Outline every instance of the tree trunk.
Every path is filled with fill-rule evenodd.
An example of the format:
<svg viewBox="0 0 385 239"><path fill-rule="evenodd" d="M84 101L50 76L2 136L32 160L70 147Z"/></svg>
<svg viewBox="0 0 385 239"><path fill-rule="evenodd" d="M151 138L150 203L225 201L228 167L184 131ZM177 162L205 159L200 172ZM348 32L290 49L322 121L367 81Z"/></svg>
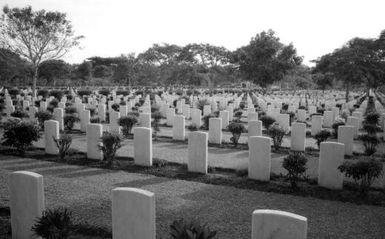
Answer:
<svg viewBox="0 0 385 239"><path fill-rule="evenodd" d="M32 96L36 98L37 96L36 87L38 75L38 67L36 66L34 67L33 78L33 84L32 89L33 93L32 91Z"/></svg>
<svg viewBox="0 0 385 239"><path fill-rule="evenodd" d="M350 83L348 82L346 82L346 91L345 98L347 104L349 100L350 85Z"/></svg>

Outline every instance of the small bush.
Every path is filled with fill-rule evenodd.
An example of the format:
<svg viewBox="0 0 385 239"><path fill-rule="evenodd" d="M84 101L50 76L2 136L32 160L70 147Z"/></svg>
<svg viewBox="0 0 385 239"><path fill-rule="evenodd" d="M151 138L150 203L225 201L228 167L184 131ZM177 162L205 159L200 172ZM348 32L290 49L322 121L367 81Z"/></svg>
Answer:
<svg viewBox="0 0 385 239"><path fill-rule="evenodd" d="M160 120L162 117L160 112L158 111L157 111L153 113L152 112L151 117L153 118L152 125L153 130L154 128L154 133L153 131L155 138L156 141L157 139L157 135L159 131L160 133L160 128L159 126Z"/></svg>
<svg viewBox="0 0 385 239"><path fill-rule="evenodd" d="M320 148L320 144L328 139L331 135L330 131L325 129L324 129L320 131L313 136L313 137L316 141L316 143L318 147L319 150Z"/></svg>
<svg viewBox="0 0 385 239"><path fill-rule="evenodd" d="M47 98L49 94L49 91L45 89L42 89L37 91L37 96L42 96L43 98Z"/></svg>
<svg viewBox="0 0 385 239"><path fill-rule="evenodd" d="M130 94L131 93L127 90L117 90L116 93L117 95L121 95L126 96Z"/></svg>
<svg viewBox="0 0 385 239"><path fill-rule="evenodd" d="M83 96L87 96L92 94L92 91L90 90L78 90L78 92L77 92L80 97L82 98Z"/></svg>
<svg viewBox="0 0 385 239"><path fill-rule="evenodd" d="M60 90L53 90L51 91L50 91L49 95L54 97L58 100L60 101L64 94L64 92Z"/></svg>
<svg viewBox="0 0 385 239"><path fill-rule="evenodd" d="M291 153L286 157L285 157L282 163L282 167L288 171L288 172L285 176L288 181L290 182L291 186L294 189L298 189L298 184L297 186L298 181L304 178L307 167L306 166L307 162L307 158L301 153Z"/></svg>
<svg viewBox="0 0 385 239"><path fill-rule="evenodd" d="M187 125L187 129L191 131L198 131L198 127L196 125L192 124L188 126Z"/></svg>
<svg viewBox="0 0 385 239"><path fill-rule="evenodd" d="M334 122L332 126L333 130L333 133L334 137L338 138L338 127L341 126L345 125L345 123L341 120L336 120L336 122Z"/></svg>
<svg viewBox="0 0 385 239"><path fill-rule="evenodd" d="M202 112L205 105L210 105L210 102L206 99L201 99L203 100L199 100L197 104L197 108L201 110Z"/></svg>
<svg viewBox="0 0 385 239"><path fill-rule="evenodd" d="M10 146L15 148L22 155L24 155L26 150L31 146L33 141L36 141L40 139L39 126L32 122L25 122L18 119L11 119L4 123L4 131L2 140L2 144L6 146Z"/></svg>
<svg viewBox="0 0 385 239"><path fill-rule="evenodd" d="M153 161L153 166L159 168L164 167L168 165L168 161L167 161L163 159L154 158Z"/></svg>
<svg viewBox="0 0 385 239"><path fill-rule="evenodd" d="M270 126L275 122L277 121L272 117L268 116L263 116L259 119L262 121L262 125L267 129L269 129Z"/></svg>
<svg viewBox="0 0 385 239"><path fill-rule="evenodd" d="M234 123L230 123L227 128L232 133L232 137L230 139L234 145L236 147L238 144L239 139L242 133L245 132L246 132L246 130L245 126L241 123L237 123L233 122Z"/></svg>
<svg viewBox="0 0 385 239"><path fill-rule="evenodd" d="M76 107L66 107L65 109L65 113L68 114L73 114L77 113L77 111Z"/></svg>
<svg viewBox="0 0 385 239"><path fill-rule="evenodd" d="M236 119L235 121L238 122L242 121L241 120L241 116L242 118L243 111L236 111L234 115Z"/></svg>
<svg viewBox="0 0 385 239"><path fill-rule="evenodd" d="M60 160L64 160L67 155L68 155L70 147L72 143L72 138L70 135L64 134L62 135L60 135L59 139L54 138L54 141L56 145L59 150L59 154Z"/></svg>
<svg viewBox="0 0 385 239"><path fill-rule="evenodd" d="M35 113L35 116L38 120L39 125L43 130L44 128L44 122L48 120L51 120L53 117L52 113L48 111L40 111Z"/></svg>
<svg viewBox="0 0 385 239"><path fill-rule="evenodd" d="M215 237L217 233L216 231L212 231L209 226L205 225L201 225L198 221L186 221L182 219L178 220L176 220L171 224L170 229L171 229L170 234L171 238L176 239L210 239L215 238Z"/></svg>
<svg viewBox="0 0 385 239"><path fill-rule="evenodd" d="M102 89L97 92L101 95L108 96L110 94L110 90L106 89ZM119 95L118 92L117 95Z"/></svg>
<svg viewBox="0 0 385 239"><path fill-rule="evenodd" d="M365 123L364 125L363 123L363 129L368 133L366 134L372 135L376 135L377 132L380 131L380 127L376 126L378 125L373 124L369 124Z"/></svg>
<svg viewBox="0 0 385 239"><path fill-rule="evenodd" d="M19 109L16 110L10 114L12 117L19 118L19 119L26 118L28 117L28 113Z"/></svg>
<svg viewBox="0 0 385 239"><path fill-rule="evenodd" d="M367 195L370 187L376 178L377 178L382 174L383 170L383 165L380 161L373 159L361 159L357 161L346 161L341 165L337 168L347 177L353 178L355 182L359 185L360 192L364 195Z"/></svg>
<svg viewBox="0 0 385 239"><path fill-rule="evenodd" d="M278 150L281 146L283 138L285 134L285 132L283 128L277 123L274 123L274 124L270 126L267 132L267 133L273 140L273 144L275 149Z"/></svg>
<svg viewBox="0 0 385 239"><path fill-rule="evenodd" d="M56 99L54 99L50 101L49 106L49 107L53 108L57 108L58 106L59 101Z"/></svg>
<svg viewBox="0 0 385 239"><path fill-rule="evenodd" d="M379 123L380 115L377 113L370 113L365 116L365 121L364 119L363 124L378 125Z"/></svg>
<svg viewBox="0 0 385 239"><path fill-rule="evenodd" d="M133 127L138 121L137 117L133 115L128 115L123 117L122 117L118 119L118 123L122 128L122 132L124 136L124 137L128 137L131 133L131 131Z"/></svg>
<svg viewBox="0 0 385 239"><path fill-rule="evenodd" d="M115 111L119 112L120 106L119 104L115 103L111 105L111 108Z"/></svg>
<svg viewBox="0 0 385 239"><path fill-rule="evenodd" d="M66 114L63 119L64 123L63 121L65 128L69 131L71 131L73 128L75 123L80 121L79 117L75 116L77 115L71 114Z"/></svg>
<svg viewBox="0 0 385 239"><path fill-rule="evenodd" d="M102 137L101 138L101 142L99 146L100 150L102 150L103 154L103 160L108 164L106 165L110 165L114 162L115 158L116 152L121 146L121 138L118 134L106 132L104 132Z"/></svg>
<svg viewBox="0 0 385 239"><path fill-rule="evenodd" d="M213 114L211 114L203 116L202 121L203 119L203 126L202 124L201 128L207 130L209 129L209 119L212 118L217 117Z"/></svg>
<svg viewBox="0 0 385 239"><path fill-rule="evenodd" d="M359 138L363 142L365 149L365 154L370 156L376 152L376 148L380 141L377 136L373 135L360 135Z"/></svg>
<svg viewBox="0 0 385 239"><path fill-rule="evenodd" d="M98 117L93 117L90 119L90 123L101 123L101 119Z"/></svg>
<svg viewBox="0 0 385 239"><path fill-rule="evenodd" d="M37 237L41 237L43 239L64 239L69 238L73 224L72 219L72 214L67 209L63 208L59 208L51 210L49 209L44 211L42 216L37 219L35 224L32 229Z"/></svg>

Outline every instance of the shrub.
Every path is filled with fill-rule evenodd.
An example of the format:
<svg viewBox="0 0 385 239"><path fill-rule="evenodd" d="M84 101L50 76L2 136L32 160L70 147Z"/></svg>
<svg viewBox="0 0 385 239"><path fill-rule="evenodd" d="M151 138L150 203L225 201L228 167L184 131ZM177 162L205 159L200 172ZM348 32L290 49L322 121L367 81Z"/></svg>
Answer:
<svg viewBox="0 0 385 239"><path fill-rule="evenodd" d="M77 111L76 107L66 107L65 109L65 113L68 114L73 114L77 113Z"/></svg>
<svg viewBox="0 0 385 239"><path fill-rule="evenodd" d="M111 105L111 108L115 111L119 112L120 106L119 104L115 103Z"/></svg>
<svg viewBox="0 0 385 239"><path fill-rule="evenodd" d="M230 123L227 128L232 133L232 137L230 139L234 145L236 147L238 144L239 139L242 133L246 131L246 130L245 126L241 123L237 123L233 122L234 123Z"/></svg>
<svg viewBox="0 0 385 239"><path fill-rule="evenodd" d="M197 104L197 108L201 110L202 111L203 111L204 105L210 105L210 102L206 99L201 99L203 100L199 100Z"/></svg>
<svg viewBox="0 0 385 239"><path fill-rule="evenodd" d="M72 230L73 225L71 212L64 208L59 208L51 210L49 209L44 211L42 216L37 219L32 229L35 235L44 239L64 239L69 238Z"/></svg>
<svg viewBox="0 0 385 239"><path fill-rule="evenodd" d="M341 126L345 125L345 123L341 120L336 120L336 122L334 122L332 126L333 130L333 134L337 139L338 137L338 127Z"/></svg>
<svg viewBox="0 0 385 239"><path fill-rule="evenodd" d="M365 121L364 119L363 124L378 125L379 123L380 115L377 113L370 113L365 116Z"/></svg>
<svg viewBox="0 0 385 239"><path fill-rule="evenodd" d="M65 128L69 131L71 131L73 129L75 122L79 122L81 120L78 117L73 114L66 114L63 118L64 124Z"/></svg>
<svg viewBox="0 0 385 239"><path fill-rule="evenodd" d="M216 231L212 231L207 225L202 225L197 221L186 221L182 219L178 220L174 220L170 227L171 230L170 234L171 238L176 239L211 239L215 237L217 233Z"/></svg>
<svg viewBox="0 0 385 239"><path fill-rule="evenodd" d="M167 161L163 159L154 158L153 161L153 167L155 167L159 168L164 167L168 165L168 161Z"/></svg>
<svg viewBox="0 0 385 239"><path fill-rule="evenodd" d="M54 99L50 101L49 106L52 108L57 108L58 106L59 101L56 99Z"/></svg>
<svg viewBox="0 0 385 239"><path fill-rule="evenodd" d="M376 148L380 141L377 136L373 135L360 135L359 138L363 142L365 149L365 154L367 155L371 155L375 153L376 152Z"/></svg>
<svg viewBox="0 0 385 239"><path fill-rule="evenodd" d="M51 113L48 111L40 111L35 113L35 117L38 119L39 125L43 130L44 128L44 121L49 120L51 120L53 117L52 113Z"/></svg>
<svg viewBox="0 0 385 239"><path fill-rule="evenodd" d="M103 160L109 165L110 165L114 162L115 158L116 152L121 146L121 140L122 142L120 135L113 133L108 132L104 132L102 138L101 136L101 141L102 141L99 146L100 150L102 150L103 154Z"/></svg>
<svg viewBox="0 0 385 239"><path fill-rule="evenodd" d="M269 127L267 134L273 139L273 144L275 149L278 150L280 147L282 143L283 138L285 134L285 132L284 130L279 124L275 123Z"/></svg>
<svg viewBox="0 0 385 239"><path fill-rule="evenodd" d="M367 124L363 124L363 129L370 135L376 135L376 131L377 133L380 129L381 128L374 124L369 124L365 123Z"/></svg>
<svg viewBox="0 0 385 239"><path fill-rule="evenodd" d="M108 96L110 94L110 90L106 89L102 89L97 92L101 95ZM117 95L119 95L118 92Z"/></svg>
<svg viewBox="0 0 385 239"><path fill-rule="evenodd" d="M3 140L2 144L8 146L14 147L23 156L28 147L32 146L32 141L37 141L40 137L39 130L39 126L32 122L25 122L18 119L11 119L4 123L4 127Z"/></svg>
<svg viewBox="0 0 385 239"><path fill-rule="evenodd" d="M8 92L11 96L15 96L19 94L20 94L20 93L19 89L13 88L15 89L9 89Z"/></svg>
<svg viewBox="0 0 385 239"><path fill-rule="evenodd" d="M331 135L330 131L325 129L324 129L320 131L313 136L313 137L316 141L316 143L318 147L318 149L320 149L320 145L322 141L323 142L327 140Z"/></svg>
<svg viewBox="0 0 385 239"><path fill-rule="evenodd" d="M357 161L346 161L338 167L341 173L344 173L346 177L353 178L357 185L359 183L359 188L362 195L367 195L367 193L374 180L379 177L382 173L383 169L383 165L380 161L373 159L361 159Z"/></svg>
<svg viewBox="0 0 385 239"><path fill-rule="evenodd" d="M241 102L239 105L239 108L243 110L246 106L245 103Z"/></svg>
<svg viewBox="0 0 385 239"><path fill-rule="evenodd" d="M203 126L202 124L201 128L207 130L209 129L209 120L210 118L214 118L215 116L214 114L211 114L203 116L202 121L203 119Z"/></svg>
<svg viewBox="0 0 385 239"><path fill-rule="evenodd" d="M133 127L138 121L137 117L133 115L126 115L128 116L124 116L118 119L118 123L122 128L122 132L124 136L124 137L128 137L131 133L131 131Z"/></svg>
<svg viewBox="0 0 385 239"><path fill-rule="evenodd" d="M92 91L90 90L78 90L78 92L77 92L80 97L82 98L83 96L87 96L92 94Z"/></svg>
<svg viewBox="0 0 385 239"><path fill-rule="evenodd" d="M190 124L192 125L187 126L187 129L191 131L198 131L198 127L194 124Z"/></svg>
<svg viewBox="0 0 385 239"><path fill-rule="evenodd" d="M282 167L286 169L289 172L285 175L286 179L290 182L292 188L294 189L298 188L297 183L297 182L305 177L305 173L307 168L306 166L307 162L307 158L301 153L291 153L286 157L285 157L282 163Z"/></svg>
<svg viewBox="0 0 385 239"><path fill-rule="evenodd" d="M50 91L49 95L54 97L58 100L60 101L64 94L64 92L60 90L53 90L51 91Z"/></svg>
<svg viewBox="0 0 385 239"><path fill-rule="evenodd" d="M116 93L117 95L121 95L125 96L129 95L130 92L127 90L117 90Z"/></svg>
<svg viewBox="0 0 385 239"><path fill-rule="evenodd" d="M12 117L23 119L21 118L27 118L28 116L27 112L23 111L19 109L16 110L10 114Z"/></svg>
<svg viewBox="0 0 385 239"><path fill-rule="evenodd" d="M101 119L98 117L93 117L90 119L90 123L101 123Z"/></svg>
<svg viewBox="0 0 385 239"><path fill-rule="evenodd" d="M47 98L49 94L49 91L45 89L42 89L37 91L37 96L42 96L43 98Z"/></svg>
<svg viewBox="0 0 385 239"><path fill-rule="evenodd" d="M235 121L238 122L240 122L243 112L244 111L236 111L234 115L236 119Z"/></svg>
<svg viewBox="0 0 385 239"><path fill-rule="evenodd" d="M60 137L58 139L54 138L54 141L56 145L59 150L59 154L60 160L64 160L69 151L70 147L72 143L72 138L70 135L64 134L62 135L60 135Z"/></svg>
<svg viewBox="0 0 385 239"><path fill-rule="evenodd" d="M267 129L269 129L270 126L276 121L273 117L267 116L263 116L259 119L262 121L262 125Z"/></svg>
<svg viewBox="0 0 385 239"><path fill-rule="evenodd" d="M155 141L156 139L157 141L157 134L160 130L159 125L160 120L162 117L160 112L158 111L157 111L152 114L151 115L152 119L153 118L152 126L154 130Z"/></svg>

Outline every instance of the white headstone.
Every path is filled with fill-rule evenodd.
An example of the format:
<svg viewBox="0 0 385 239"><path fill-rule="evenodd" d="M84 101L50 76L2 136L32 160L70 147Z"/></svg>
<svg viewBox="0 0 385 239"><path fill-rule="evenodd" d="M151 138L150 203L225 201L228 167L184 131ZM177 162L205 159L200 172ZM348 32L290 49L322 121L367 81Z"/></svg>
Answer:
<svg viewBox="0 0 385 239"><path fill-rule="evenodd" d="M248 177L252 179L264 181L270 181L271 161L271 138L262 136L253 136L249 138L249 158Z"/></svg>
<svg viewBox="0 0 385 239"><path fill-rule="evenodd" d="M102 152L99 148L98 146L101 140L99 139L102 137L103 129L101 124L88 124L87 127L86 131L87 141L87 158L101 160L103 156Z"/></svg>
<svg viewBox="0 0 385 239"><path fill-rule="evenodd" d="M291 131L291 150L296 151L305 151L306 130L306 124L304 123L293 123Z"/></svg>
<svg viewBox="0 0 385 239"><path fill-rule="evenodd" d="M59 132L59 122L55 120L46 120L48 121L44 121L44 125L45 145L45 153L48 154L57 155L59 152L59 150L54 141L54 139L58 139L60 135Z"/></svg>
<svg viewBox="0 0 385 239"><path fill-rule="evenodd" d="M173 139L176 140L185 140L185 117L182 115L176 115L175 117L174 115L173 130Z"/></svg>
<svg viewBox="0 0 385 239"><path fill-rule="evenodd" d="M134 137L134 160L136 165L148 166L152 166L152 130L151 128L143 127L137 127L133 129Z"/></svg>
<svg viewBox="0 0 385 239"><path fill-rule="evenodd" d="M197 131L195 132L190 132L188 136L188 171L195 172L197 172L207 174L208 160L208 134L204 132L201 132Z"/></svg>
<svg viewBox="0 0 385 239"><path fill-rule="evenodd" d="M222 142L222 119L220 118L210 118L209 121L209 142L212 143L217 144L221 144Z"/></svg>
<svg viewBox="0 0 385 239"><path fill-rule="evenodd" d="M344 159L345 148L344 144L333 142L322 142L320 146L319 167L318 182L319 186L320 186L332 189L342 189L343 177L342 173L337 169L342 163Z"/></svg>

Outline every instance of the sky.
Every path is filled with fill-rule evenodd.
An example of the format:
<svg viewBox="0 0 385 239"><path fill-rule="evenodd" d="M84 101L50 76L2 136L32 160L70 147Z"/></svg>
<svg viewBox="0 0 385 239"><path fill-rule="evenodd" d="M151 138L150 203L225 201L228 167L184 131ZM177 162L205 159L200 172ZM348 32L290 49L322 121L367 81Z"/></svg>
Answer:
<svg viewBox="0 0 385 239"><path fill-rule="evenodd" d="M71 63L80 63L87 58L94 56L112 57L133 52L138 54L148 49L155 43L168 43L183 46L190 43L207 43L219 46L223 46L230 50L234 50L249 43L250 39L258 33L272 29L284 44L292 43L297 50L298 55L303 56L305 64L312 65L311 61L340 47L349 40L355 37L370 38L376 38L385 27L385 0L379 0L270 0L134 0L0 0L0 6L19 7L31 5L34 10L53 10L67 13L67 18L73 23L75 34L85 36L81 43L81 49L74 49L62 59Z"/></svg>

